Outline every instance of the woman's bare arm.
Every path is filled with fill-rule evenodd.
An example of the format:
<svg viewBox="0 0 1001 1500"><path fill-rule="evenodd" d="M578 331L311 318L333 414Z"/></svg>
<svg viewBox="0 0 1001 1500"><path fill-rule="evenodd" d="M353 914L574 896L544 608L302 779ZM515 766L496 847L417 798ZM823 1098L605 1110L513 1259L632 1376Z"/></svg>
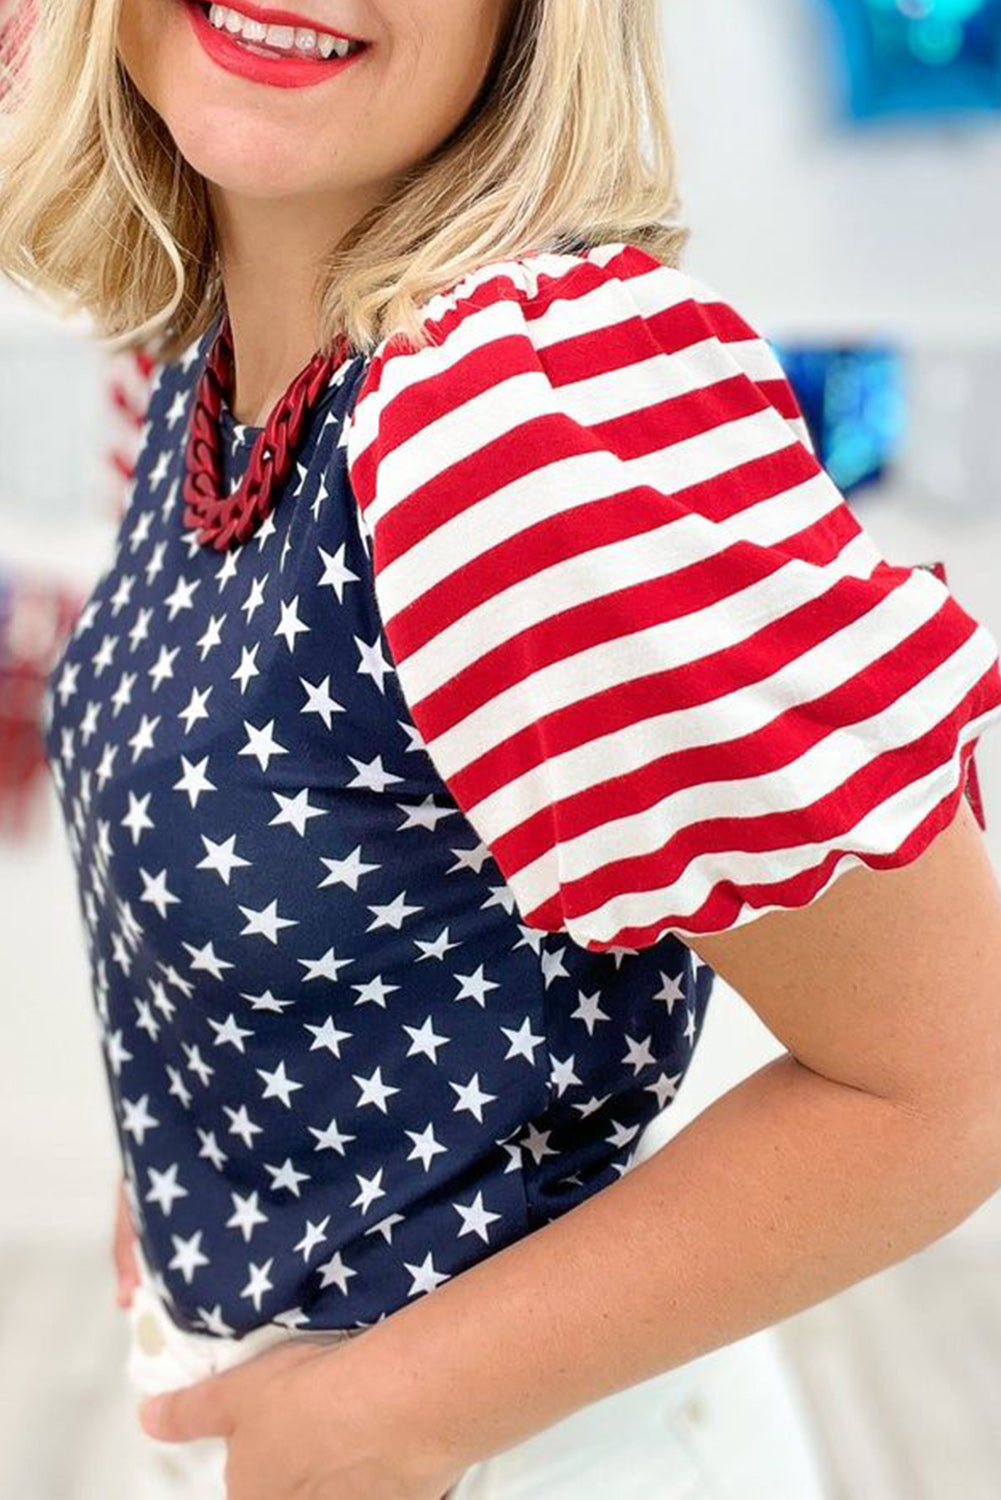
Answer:
<svg viewBox="0 0 1001 1500"><path fill-rule="evenodd" d="M956 816L919 859L895 871L850 870L809 908L767 914L746 926L691 943L748 1001L789 1050L719 1098L656 1153L588 1201L399 1310L328 1364L332 1381L342 1381L353 1358L364 1364L364 1381L412 1426L416 1417L445 1464L470 1464L536 1432L585 1404L789 1316L917 1250L956 1225L1001 1184L1001 897L979 829L964 799Z"/></svg>

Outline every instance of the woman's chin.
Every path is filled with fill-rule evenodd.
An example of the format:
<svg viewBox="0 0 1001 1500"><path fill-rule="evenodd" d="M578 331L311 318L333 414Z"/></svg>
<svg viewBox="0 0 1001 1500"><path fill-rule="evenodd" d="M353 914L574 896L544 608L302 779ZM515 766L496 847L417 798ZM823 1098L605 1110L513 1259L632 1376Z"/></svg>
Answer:
<svg viewBox="0 0 1001 1500"><path fill-rule="evenodd" d="M315 184L303 168L302 153L283 149L271 139L255 139L252 132L214 127L196 128L189 117L182 128L172 128L171 133L179 151L187 163L208 182L226 191L250 198L276 199L308 192Z"/></svg>

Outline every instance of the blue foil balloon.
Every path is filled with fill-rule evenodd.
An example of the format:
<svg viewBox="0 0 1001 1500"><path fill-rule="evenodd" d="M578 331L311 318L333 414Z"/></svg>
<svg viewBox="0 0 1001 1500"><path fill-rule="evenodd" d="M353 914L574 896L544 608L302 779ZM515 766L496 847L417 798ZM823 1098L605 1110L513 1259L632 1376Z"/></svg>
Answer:
<svg viewBox="0 0 1001 1500"><path fill-rule="evenodd" d="M846 106L850 116L862 120L888 115L937 116L1001 111L1001 0L826 0L835 13L844 42L846 77Z"/></svg>
<svg viewBox="0 0 1001 1500"><path fill-rule="evenodd" d="M899 351L887 345L839 346L817 347L782 343L770 340L800 405L819 458L845 495L880 480L900 449L906 432L905 362Z"/></svg>

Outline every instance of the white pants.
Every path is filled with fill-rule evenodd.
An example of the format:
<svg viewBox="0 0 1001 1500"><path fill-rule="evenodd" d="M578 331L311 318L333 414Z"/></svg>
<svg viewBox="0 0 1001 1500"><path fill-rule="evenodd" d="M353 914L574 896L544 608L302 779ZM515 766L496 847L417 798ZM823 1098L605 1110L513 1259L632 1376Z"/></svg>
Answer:
<svg viewBox="0 0 1001 1500"><path fill-rule="evenodd" d="M771 1330L766 1330L586 1406L528 1439L468 1468L448 1493L447 1500L697 1500L829 1500L809 1442L809 1431ZM350 1334L294 1332L270 1324L238 1340L186 1332L171 1322L139 1254L141 1281L132 1305L128 1374L138 1392L153 1393L178 1387L227 1368L288 1339L335 1340ZM219 1437L174 1445L143 1437L143 1468L131 1490L134 1500L225 1500L225 1441Z"/></svg>

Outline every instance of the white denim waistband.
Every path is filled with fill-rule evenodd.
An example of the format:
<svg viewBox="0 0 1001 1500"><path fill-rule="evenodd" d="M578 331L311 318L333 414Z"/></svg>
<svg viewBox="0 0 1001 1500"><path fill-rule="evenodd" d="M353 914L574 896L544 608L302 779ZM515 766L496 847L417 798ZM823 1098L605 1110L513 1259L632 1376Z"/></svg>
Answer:
<svg viewBox="0 0 1001 1500"><path fill-rule="evenodd" d="M274 1323L265 1324L238 1337L184 1329L173 1320L139 1244L135 1244L139 1279L130 1309L130 1344L128 1356L128 1376L142 1393L154 1394L188 1384L232 1367L268 1349L294 1340L328 1344L344 1341L367 1331L365 1327L342 1329L302 1329Z"/></svg>

